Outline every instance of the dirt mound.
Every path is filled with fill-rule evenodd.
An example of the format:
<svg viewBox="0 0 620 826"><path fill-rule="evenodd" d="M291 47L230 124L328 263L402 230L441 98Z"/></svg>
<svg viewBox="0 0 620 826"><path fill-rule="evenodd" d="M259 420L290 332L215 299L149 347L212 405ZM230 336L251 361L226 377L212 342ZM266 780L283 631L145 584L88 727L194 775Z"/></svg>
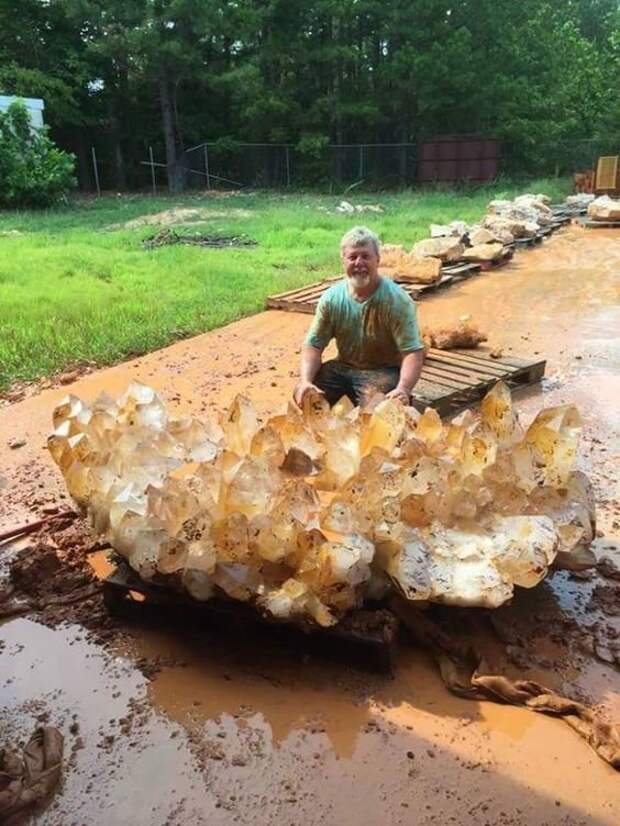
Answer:
<svg viewBox="0 0 620 826"><path fill-rule="evenodd" d="M254 213L244 209L216 210L204 208L175 207L158 213L144 215L120 224L109 225L108 229L136 229L146 226L170 226L182 224L187 225L202 223L211 219L220 218L250 218Z"/></svg>
<svg viewBox="0 0 620 826"><path fill-rule="evenodd" d="M9 577L0 590L0 615L21 614L36 614L38 621L53 628L65 621L80 623L89 631L97 641L105 643L114 635L115 626L104 607L101 584L88 561L89 555L100 547L92 538L87 523L81 519L60 519L49 523L33 536L31 544L15 556L9 567Z"/></svg>

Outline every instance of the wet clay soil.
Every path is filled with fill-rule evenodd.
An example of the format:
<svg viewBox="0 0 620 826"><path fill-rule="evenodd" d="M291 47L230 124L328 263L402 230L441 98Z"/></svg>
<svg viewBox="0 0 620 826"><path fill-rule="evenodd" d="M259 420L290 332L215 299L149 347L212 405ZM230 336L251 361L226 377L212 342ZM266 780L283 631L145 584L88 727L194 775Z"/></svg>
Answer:
<svg viewBox="0 0 620 826"><path fill-rule="evenodd" d="M394 680L328 661L264 635L233 634L226 637L182 623L171 630L125 624L107 618L97 581L110 569L105 555L80 519L59 519L38 533L0 546L0 586L28 606L0 627L0 740L27 739L37 720L60 726L67 743L63 785L49 806L35 814L32 823L54 826L77 824L335 824L614 824L620 821L619 777L566 724L520 709L449 696L428 657L403 640ZM576 402L585 420L580 464L594 478L599 504L598 569L584 574L555 573L536 589L519 592L512 604L492 613L455 611L455 627L479 646L493 670L537 679L566 694L593 703L606 717L620 718L618 667L620 524L617 463L620 446L620 364L618 283L620 238L611 231L571 228L552 237L537 249L519 252L510 266L477 277L418 305L423 326L444 326L467 312L489 336L488 349L548 359L544 385L521 396L517 406L525 422L543 405ZM69 508L60 477L44 449L52 408L68 390L91 400L103 389L118 395L132 377L155 386L173 412L202 415L225 406L238 391L250 395L262 415L274 411L292 390L300 341L310 317L273 311L261 314L129 363L89 375L66 388L52 389L0 410L0 530L34 520L55 507Z"/></svg>

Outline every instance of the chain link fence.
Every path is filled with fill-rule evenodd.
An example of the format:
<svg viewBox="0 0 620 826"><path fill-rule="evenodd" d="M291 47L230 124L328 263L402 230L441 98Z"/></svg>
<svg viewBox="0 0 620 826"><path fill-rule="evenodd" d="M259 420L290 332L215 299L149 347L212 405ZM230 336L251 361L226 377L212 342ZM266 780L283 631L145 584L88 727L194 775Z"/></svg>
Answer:
<svg viewBox="0 0 620 826"><path fill-rule="evenodd" d="M216 187L220 185L230 186L264 188L312 187L344 186L361 182L368 186L392 188L412 185L415 181L416 167L415 144L371 144L325 145L306 152L291 144L260 144L216 142L202 144L186 151L182 159L187 187Z"/></svg>
<svg viewBox="0 0 620 826"><path fill-rule="evenodd" d="M245 143L222 140L202 143L185 151L179 161L184 189L190 190L245 188L312 188L344 194L348 188L362 186L366 189L398 189L419 185L422 163L416 143L321 145L303 151L294 144ZM500 146L496 169L499 174L521 178L568 175L594 167L599 156L620 154L620 136L607 138L547 143L525 148L504 143ZM166 191L169 183L162 144L142 148L141 157L125 158L126 186L132 190ZM116 159L103 141L92 147L88 158L89 174L82 186L92 191L113 191L119 188ZM465 173L452 182L476 180Z"/></svg>

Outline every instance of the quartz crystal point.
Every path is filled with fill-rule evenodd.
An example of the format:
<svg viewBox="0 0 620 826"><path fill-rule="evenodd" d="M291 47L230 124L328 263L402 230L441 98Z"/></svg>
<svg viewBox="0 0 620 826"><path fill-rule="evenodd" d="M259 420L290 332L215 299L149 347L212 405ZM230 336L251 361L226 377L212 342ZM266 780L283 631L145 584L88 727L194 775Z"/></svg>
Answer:
<svg viewBox="0 0 620 826"><path fill-rule="evenodd" d="M576 408L570 404L541 411L527 430L525 438L525 446L530 450L536 470L537 481L554 486L562 486L567 482L575 461L578 443L582 425L581 418Z"/></svg>
<svg viewBox="0 0 620 826"><path fill-rule="evenodd" d="M366 456L376 447L382 448L389 453L394 450L403 433L406 422L403 405L396 400L385 399L374 409L369 422L362 435L361 446L362 455Z"/></svg>
<svg viewBox="0 0 620 826"><path fill-rule="evenodd" d="M294 404L289 403L285 412L268 420L267 425L273 427L280 436L287 454L293 449L306 457L309 465L319 458L323 451L315 435L307 426L298 408Z"/></svg>
<svg viewBox="0 0 620 826"><path fill-rule="evenodd" d="M480 413L482 424L496 436L499 446L504 447L509 446L523 435L519 425L517 416L513 409L511 394L509 389L505 383L500 381L491 390L482 401Z"/></svg>
<svg viewBox="0 0 620 826"><path fill-rule="evenodd" d="M258 422L256 414L250 400L241 395L237 395L228 411L222 418L220 423L226 440L228 449L240 456L247 454L250 448L252 440L258 429Z"/></svg>
<svg viewBox="0 0 620 826"><path fill-rule="evenodd" d="M524 433L518 421L507 386L499 382L483 400L479 415L467 410L447 424L431 408L422 413L377 394L359 409L346 398L330 409L323 396L308 397L301 411L292 404L262 424L248 399L238 395L218 423L190 418L170 419L159 396L150 388L133 381L118 401L102 395L92 405L69 395L54 410L49 450L77 504L87 513L95 532L125 557L141 577L183 587L197 601L217 597L244 601L275 619L330 626L355 607L394 588L410 600L495 608L512 597L515 587L535 587L560 551L564 560L582 553L595 535L594 502L588 476L573 469L582 425L576 408L567 405L541 411Z"/></svg>
<svg viewBox="0 0 620 826"><path fill-rule="evenodd" d="M318 475L314 484L318 489L327 490L339 490L352 477L358 472L360 464L360 442L358 432L354 425L344 422L339 426L326 430L323 434L323 443L325 450L322 460L322 472Z"/></svg>
<svg viewBox="0 0 620 826"><path fill-rule="evenodd" d="M279 477L279 471L265 462L248 457L240 462L228 484L226 492L225 509L229 514L240 513L244 514L249 518L267 512L270 508L272 500L278 489Z"/></svg>
<svg viewBox="0 0 620 826"><path fill-rule="evenodd" d="M121 424L125 423L129 426L138 426L160 430L165 428L167 421L164 405L153 389L133 380L126 391L118 400L118 419Z"/></svg>

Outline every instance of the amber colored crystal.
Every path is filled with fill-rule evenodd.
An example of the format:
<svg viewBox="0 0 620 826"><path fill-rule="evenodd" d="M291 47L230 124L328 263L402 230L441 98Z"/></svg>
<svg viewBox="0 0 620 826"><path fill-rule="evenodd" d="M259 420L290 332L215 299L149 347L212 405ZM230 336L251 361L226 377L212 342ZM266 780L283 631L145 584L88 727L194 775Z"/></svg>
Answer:
<svg viewBox="0 0 620 826"><path fill-rule="evenodd" d="M396 589L408 599L494 607L511 598L515 587L533 587L545 576L558 550L565 556L582 552L595 535L593 495L587 475L573 470L582 422L574 406L562 406L541 411L524 433L518 421L507 386L499 383L483 399L479 416L467 410L446 424L430 407L423 414L377 393L360 409L344 397L331 409L322 395L309 395L300 411L293 403L262 425L249 399L238 395L217 423L190 418L169 419L162 401L152 389L134 381L117 401L102 394L91 407L73 395L63 399L54 411L48 447L73 499L85 510L96 533L117 550L144 579L169 578L172 587L183 586L194 599L204 601L216 596L246 602L275 619L330 626L365 600Z"/></svg>

